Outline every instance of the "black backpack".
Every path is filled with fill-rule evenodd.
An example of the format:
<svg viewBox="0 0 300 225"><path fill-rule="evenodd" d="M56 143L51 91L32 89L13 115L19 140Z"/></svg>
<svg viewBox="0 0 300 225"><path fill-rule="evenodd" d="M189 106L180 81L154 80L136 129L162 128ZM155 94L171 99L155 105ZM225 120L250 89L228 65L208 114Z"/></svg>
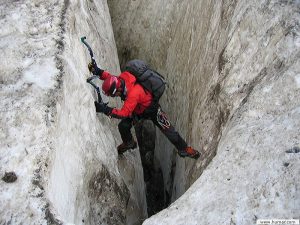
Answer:
<svg viewBox="0 0 300 225"><path fill-rule="evenodd" d="M166 86L166 82L164 77L157 72L151 69L150 68L144 61L136 59L135 59L128 62L125 67L125 70L129 72L136 77L138 83L145 89L152 93L153 97L153 102L158 103L158 102L160 98L163 94Z"/></svg>

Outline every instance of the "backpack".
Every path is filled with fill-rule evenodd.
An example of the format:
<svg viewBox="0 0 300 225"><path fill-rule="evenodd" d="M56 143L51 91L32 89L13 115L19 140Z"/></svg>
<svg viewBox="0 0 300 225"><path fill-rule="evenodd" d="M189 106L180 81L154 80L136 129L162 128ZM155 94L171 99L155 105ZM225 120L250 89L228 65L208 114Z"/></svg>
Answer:
<svg viewBox="0 0 300 225"><path fill-rule="evenodd" d="M157 72L151 69L150 68L144 61L136 59L135 59L128 62L125 67L125 70L129 72L136 77L136 82L140 84L143 88L147 90L152 94L153 98L153 102L158 103L158 102L160 98L163 94L166 86L166 82L164 77Z"/></svg>

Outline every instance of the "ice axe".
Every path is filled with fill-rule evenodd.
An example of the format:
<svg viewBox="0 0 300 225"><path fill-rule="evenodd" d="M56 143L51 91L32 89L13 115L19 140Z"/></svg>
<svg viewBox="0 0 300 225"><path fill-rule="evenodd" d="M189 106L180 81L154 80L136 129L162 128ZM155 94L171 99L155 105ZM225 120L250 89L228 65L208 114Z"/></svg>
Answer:
<svg viewBox="0 0 300 225"><path fill-rule="evenodd" d="M81 36L81 41L85 46L86 44L87 49L88 48L91 58L91 60L93 64L96 63L95 58L94 60L93 52L91 48L87 42L84 40L86 40L86 36L82 37Z"/></svg>
<svg viewBox="0 0 300 225"><path fill-rule="evenodd" d="M98 98L98 102L100 103L104 103L103 102L101 94L100 89L93 81L93 80L99 77L95 75L90 77L86 80L86 81L94 87L97 93ZM88 48L91 58L92 64L96 64L96 62L94 58L92 49L91 48L87 42L85 41L86 37L84 36L85 37L81 37L81 42Z"/></svg>
<svg viewBox="0 0 300 225"><path fill-rule="evenodd" d="M98 101L99 103L103 103L102 97L101 95L100 88L92 81L97 78L98 78L98 77L94 75L94 76L88 78L86 81L94 87L96 91L98 97Z"/></svg>

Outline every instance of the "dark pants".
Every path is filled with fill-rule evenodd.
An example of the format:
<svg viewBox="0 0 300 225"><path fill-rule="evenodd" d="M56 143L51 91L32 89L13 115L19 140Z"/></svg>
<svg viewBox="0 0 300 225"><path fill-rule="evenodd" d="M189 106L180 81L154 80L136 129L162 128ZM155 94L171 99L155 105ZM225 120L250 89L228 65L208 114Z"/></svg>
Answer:
<svg viewBox="0 0 300 225"><path fill-rule="evenodd" d="M162 111L160 107L157 110L146 117L142 117L141 119L149 119L153 121L153 122L169 140L179 151L185 151L187 144L169 121L167 118L166 113ZM127 119L122 119L120 123L118 125L119 131L121 135L122 141L125 143L131 141L133 137L132 138L131 129L133 124L134 118L125 118Z"/></svg>

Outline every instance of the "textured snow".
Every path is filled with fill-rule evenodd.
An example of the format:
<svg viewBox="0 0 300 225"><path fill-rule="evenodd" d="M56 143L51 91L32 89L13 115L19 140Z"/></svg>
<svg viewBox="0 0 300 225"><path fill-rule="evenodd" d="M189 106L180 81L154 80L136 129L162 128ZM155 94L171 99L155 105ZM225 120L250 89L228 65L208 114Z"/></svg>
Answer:
<svg viewBox="0 0 300 225"><path fill-rule="evenodd" d="M41 216L41 211L45 210L47 203L43 197L43 191L40 185L41 180L36 176L41 167L43 160L43 155L47 156L49 149L47 136L48 130L45 120L47 116L46 109L47 102L45 98L47 91L55 88L58 73L54 60L54 55L58 29L57 20L54 16L60 6L59 4L51 8L51 13L47 8L51 3L42 4L38 1L2 1L0 6L1 16L0 22L1 30L0 39L1 55L0 66L1 70L0 83L0 122L1 126L0 143L1 154L0 161L0 171L1 177L5 172L14 171L19 179L13 183L4 183L1 179L0 188L0 224L46 224L45 218ZM41 17L37 21L37 16Z"/></svg>
<svg viewBox="0 0 300 225"><path fill-rule="evenodd" d="M144 224L148 225L191 224L203 225L214 224L243 225L256 224L256 219L273 218L291 219L300 217L300 199L299 180L300 172L299 153L286 153L299 148L300 142L300 118L299 109L300 105L299 74L300 67L299 36L299 1L249 1L245 0L231 1L188 1L174 0L170 1L154 0L127 1L109 0L117 44L120 49L120 61L124 63L128 55L148 60L156 70L165 75L170 85L162 99L162 105L181 134L188 140L189 144L204 152L203 160L175 159L174 148L162 135L157 138L156 155L163 170L166 192L172 195L173 205L146 220Z"/></svg>
<svg viewBox="0 0 300 225"><path fill-rule="evenodd" d="M300 88L300 74L297 74L295 77L296 85L297 83L298 88Z"/></svg>
<svg viewBox="0 0 300 225"><path fill-rule="evenodd" d="M193 2L171 1L141 1L157 13L162 13L164 17L159 21L150 13L155 25L142 21L143 33L130 32L123 44L129 44L128 37L137 37L143 45L150 45L148 53L136 40L133 45L166 73L177 88L175 95L165 97L165 108L189 117L171 115L182 134L189 138L194 146L203 146L206 151L213 142L215 115L223 106L211 107L212 103L206 101L210 92L201 94L197 91L210 89L219 81L221 95L216 97L218 105L226 100L231 114L218 137L217 154L198 180L197 174L203 161L177 158L176 163L176 172L173 188L169 180L165 180L166 185L173 193L171 206L145 221L144 224L206 224L255 224L256 219L269 218L300 218L299 180L300 174L299 153L289 153L291 149L299 148L300 106L299 17L289 13L291 8L299 6L299 1L293 1L285 7L285 1L241 1L237 4L228 27L230 37L220 51L216 46L224 40L216 34L223 21L219 21L222 7L228 8L225 1L210 5L210 1ZM131 190L126 223L131 224L139 223L146 215L144 188L140 166L139 155L129 151L119 162L115 147L120 141L116 128L116 122L100 115L96 116L94 109L92 89L84 80L89 76L86 68L89 58L87 50L80 42L80 36L88 35L89 44L94 47L99 65L115 74L119 72L117 54L106 1L91 1L26 0L22 1L0 1L0 36L0 175L13 170L18 177L16 182L10 184L0 180L0 224L52 224L57 217L65 224L95 224L93 211L101 202L91 205L94 200L89 198L89 182L92 175L105 166L116 183L122 183L122 178ZM168 151L156 153L162 161L164 176L168 177L172 168L173 146L160 137L159 145ZM211 61L199 61L210 57L212 45L219 54L224 48L225 65L220 75L217 69L219 55L213 56ZM197 25L209 19L213 19L203 33L199 32ZM138 15L128 13L122 20L126 23ZM159 27L174 21L180 21L172 33L173 26ZM265 78L254 81L265 67ZM155 28L154 39L149 36L148 27ZM253 84L245 102L241 104L245 96L249 84ZM194 29L189 38L185 37L189 28ZM185 89L197 85L191 92L187 95ZM196 181L186 192L187 182ZM200 11L202 5L212 6ZM229 74L219 79L225 70ZM165 36L169 41L159 43ZM188 74L191 79L186 79L183 75ZM213 12L210 18L206 12ZM130 1L132 5L141 3ZM211 69L205 65L214 65ZM210 42L217 39L219 43Z"/></svg>
<svg viewBox="0 0 300 225"><path fill-rule="evenodd" d="M116 128L116 124L103 115L96 115L94 105L94 89L85 81L88 76L87 65L90 59L87 49L80 41L81 36L87 35L89 44L94 47L94 53L98 64L117 74L120 69L106 2L62 1L24 0L26 1L2 1L0 5L1 16L0 21L1 32L0 37L1 58L0 63L0 177L6 172L14 171L19 179L13 183L6 183L0 179L0 224L50 224L57 223L58 219L65 224L92 224L98 215L93 215L93 210L103 207L101 202L92 203L93 199L89 199L91 192L89 185L91 177L105 166L112 179L107 181L121 186L123 180L119 172L118 158L115 146L120 141ZM135 179L130 188L132 192L128 213L125 205L109 206L104 210L123 209L132 223L140 217L145 217L145 205L144 186L138 154L131 154L129 161L135 161L127 165L131 170L131 174L124 173L129 181ZM101 29L102 37L95 35L94 24ZM94 14L99 17L99 21L92 21ZM128 160L123 159L125 165Z"/></svg>
<svg viewBox="0 0 300 225"><path fill-rule="evenodd" d="M31 83L35 84L41 88L50 88L54 86L55 82L55 77L58 73L58 71L56 67L55 66L54 58L48 58L50 59L45 59L41 62L38 62L34 64L28 68L24 71L24 83ZM28 60L24 62L24 66L30 64L30 60Z"/></svg>

